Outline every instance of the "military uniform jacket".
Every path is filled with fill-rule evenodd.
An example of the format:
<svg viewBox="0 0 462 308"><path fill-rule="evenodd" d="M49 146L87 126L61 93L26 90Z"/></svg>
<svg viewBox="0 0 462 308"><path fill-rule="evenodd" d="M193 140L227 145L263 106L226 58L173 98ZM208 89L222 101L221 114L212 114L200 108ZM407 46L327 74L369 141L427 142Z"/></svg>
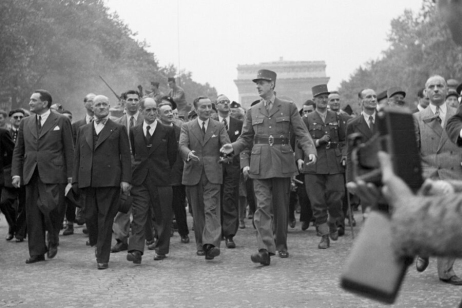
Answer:
<svg viewBox="0 0 462 308"><path fill-rule="evenodd" d="M346 136L346 128L345 123L337 113L327 110L326 119L324 123L318 112L315 111L308 114L303 120L311 135L315 141L326 135L330 135L330 143L317 146L317 150L318 156L315 164L305 165L301 173L316 174L333 174L344 173L344 167L341 165L342 157L346 157L346 148L345 144ZM307 157L302 155L302 153L297 147L296 159L304 159L305 163L308 162Z"/></svg>
<svg viewBox="0 0 462 308"><path fill-rule="evenodd" d="M290 129L292 126L293 131L302 149L306 156L312 154L316 155L316 150L313 141L302 120L294 103L275 98L272 108L268 113L265 105L262 101L251 107L247 113L244 122L242 133L238 140L232 144L236 155L247 148L251 148L249 177L253 179L262 179L291 177L298 174L297 168L295 163L294 152L289 142L286 144L255 143L251 146L255 138L268 138L271 136L275 138L286 138L290 141Z"/></svg>

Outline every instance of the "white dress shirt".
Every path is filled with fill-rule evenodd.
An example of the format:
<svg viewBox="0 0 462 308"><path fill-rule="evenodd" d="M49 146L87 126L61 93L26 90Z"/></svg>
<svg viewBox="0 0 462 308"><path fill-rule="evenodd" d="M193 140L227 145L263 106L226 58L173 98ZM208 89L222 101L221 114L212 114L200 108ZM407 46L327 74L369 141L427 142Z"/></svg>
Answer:
<svg viewBox="0 0 462 308"><path fill-rule="evenodd" d="M444 103L440 106L439 115L440 119L441 117L441 126L444 127L446 115L447 113L447 107L446 103ZM438 107L432 104L429 104L429 107L433 113L434 114L436 114L436 108Z"/></svg>
<svg viewBox="0 0 462 308"><path fill-rule="evenodd" d="M145 121L143 123L143 132L145 137L146 137L147 131L147 126L150 126L149 132L152 137L154 133L157 126L157 121L156 119L153 123L149 124Z"/></svg>
<svg viewBox="0 0 462 308"><path fill-rule="evenodd" d="M222 118L224 117L219 116L219 122L223 123L224 125L223 120L225 119L227 123L228 130L229 130L230 122L230 117L229 114L227 118Z"/></svg>
<svg viewBox="0 0 462 308"><path fill-rule="evenodd" d="M43 127L47 119L51 112L49 108L45 113L41 114L42 115L37 115L37 120L39 116L41 116L41 127Z"/></svg>
<svg viewBox="0 0 462 308"><path fill-rule="evenodd" d="M369 115L364 112L362 112L362 114L366 122L370 129L372 129L369 125L369 120L370 116L372 116L373 119L373 123L377 122L376 121L376 113L375 111L372 115Z"/></svg>
<svg viewBox="0 0 462 308"><path fill-rule="evenodd" d="M99 134L104 127L107 122L107 121L109 117L108 115L107 117L106 117L99 123L96 122L96 118L95 121L92 123L94 123L94 127L97 135L99 135Z"/></svg>

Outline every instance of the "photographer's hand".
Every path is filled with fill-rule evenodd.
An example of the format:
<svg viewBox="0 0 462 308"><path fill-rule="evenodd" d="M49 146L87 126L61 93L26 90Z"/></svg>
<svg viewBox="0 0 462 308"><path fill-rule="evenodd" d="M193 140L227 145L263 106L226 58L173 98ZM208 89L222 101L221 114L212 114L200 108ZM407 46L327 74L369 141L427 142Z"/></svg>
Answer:
<svg viewBox="0 0 462 308"><path fill-rule="evenodd" d="M439 180L433 180L427 179L422 186L418 194L422 196L431 196L442 195L451 194L455 192L454 187L449 183L445 181Z"/></svg>

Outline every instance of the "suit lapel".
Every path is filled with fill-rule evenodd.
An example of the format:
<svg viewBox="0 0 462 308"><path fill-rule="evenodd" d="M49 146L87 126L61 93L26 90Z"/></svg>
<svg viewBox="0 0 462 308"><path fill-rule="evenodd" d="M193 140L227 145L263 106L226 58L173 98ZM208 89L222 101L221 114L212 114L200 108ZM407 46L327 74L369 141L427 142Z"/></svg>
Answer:
<svg viewBox="0 0 462 308"><path fill-rule="evenodd" d="M314 120L318 122L319 124L323 125L325 124L321 117L317 111L313 111L314 115Z"/></svg>
<svg viewBox="0 0 462 308"><path fill-rule="evenodd" d="M113 122L109 119L108 120L104 127L101 131L99 135L97 143L95 147L95 151L99 146L99 145L107 139L111 134L111 133L117 129L117 127L115 127Z"/></svg>
<svg viewBox="0 0 462 308"><path fill-rule="evenodd" d="M444 127L446 127L449 118L450 118L454 115L455 115L457 110L448 106L447 105L447 110L445 119L444 123ZM448 139L448 137L447 132L446 134L443 128L443 133L442 133L437 151L438 152L444 145Z"/></svg>
<svg viewBox="0 0 462 308"><path fill-rule="evenodd" d="M428 107L423 111L422 112L422 120L425 125L432 129L440 139L443 132L443 129L441 125L434 119L435 115L432 111L430 107Z"/></svg>
<svg viewBox="0 0 462 308"><path fill-rule="evenodd" d="M33 115L30 119L28 125L31 132L34 137L37 138L38 134L37 129L37 117L34 113Z"/></svg>
<svg viewBox="0 0 462 308"><path fill-rule="evenodd" d="M276 98L270 111L269 112L269 117L273 116L273 115L279 111L281 106L281 102L280 100Z"/></svg>
<svg viewBox="0 0 462 308"><path fill-rule="evenodd" d="M215 131L215 127L216 125L214 120L210 119L209 118L209 122L207 128L206 133L203 140L203 144L207 143L207 142L211 137L212 136L214 131Z"/></svg>
<svg viewBox="0 0 462 308"><path fill-rule="evenodd" d="M359 131L365 136L369 139L372 135L372 131L371 130L367 124L365 120L363 115L361 113L360 118L357 127L358 131Z"/></svg>
<svg viewBox="0 0 462 308"><path fill-rule="evenodd" d="M204 142L203 143L204 138L203 137L201 128L199 124L199 120L198 118L193 122L191 122L191 130L192 132L195 136L200 142L203 146Z"/></svg>
<svg viewBox="0 0 462 308"><path fill-rule="evenodd" d="M93 151L93 144L94 146L93 139L93 128L94 124L92 123L90 123L90 124L82 129L83 134L84 132L85 139L89 146L92 151Z"/></svg>
<svg viewBox="0 0 462 308"><path fill-rule="evenodd" d="M160 142L162 138L164 129L163 128L162 126L158 121L157 124L154 134L151 138L150 142L152 145L149 149L149 156L160 144Z"/></svg>
<svg viewBox="0 0 462 308"><path fill-rule="evenodd" d="M256 105L256 108L258 108L260 113L266 117L268 117L268 112L266 108L266 107L262 101L259 101L261 102Z"/></svg>
<svg viewBox="0 0 462 308"><path fill-rule="evenodd" d="M50 129L56 126L56 123L58 119L57 115L55 115L51 110L50 113L43 126L40 133L39 139L45 135Z"/></svg>

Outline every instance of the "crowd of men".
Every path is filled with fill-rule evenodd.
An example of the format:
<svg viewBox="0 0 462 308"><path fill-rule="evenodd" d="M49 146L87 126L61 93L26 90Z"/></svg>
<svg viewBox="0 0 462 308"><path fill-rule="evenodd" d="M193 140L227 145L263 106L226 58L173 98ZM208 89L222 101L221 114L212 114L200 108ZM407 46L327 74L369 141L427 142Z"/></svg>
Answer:
<svg viewBox="0 0 462 308"><path fill-rule="evenodd" d="M295 207L299 205L302 231L314 225L320 240L318 249L327 249L345 233L345 224L356 224L352 214L346 184L355 180L351 146L347 143L349 134L359 133L365 142L377 132L377 111L386 106L405 107L406 91L395 87L377 94L374 89L363 89L357 94L361 112L355 115L349 108L341 109L341 95L322 84L312 88L313 99L305 102L299 111L295 103L278 98L275 91L277 74L269 70L260 70L253 81L260 97L247 111L224 95L219 95L215 102L205 96L195 98L192 105L187 103L184 90L177 85L174 78L169 78L170 93L164 96L159 89L159 83L153 81L151 91L129 90L121 96L124 114L120 117L111 116L111 104L107 97L90 93L84 99L85 117L71 124L72 114L53 102L51 94L44 90L37 90L30 96L30 112L20 109L0 114L0 161L2 193L0 208L9 224L8 241L22 242L27 236L30 255L27 264L54 258L58 251L60 229L65 236L74 234L74 223L84 224L89 237L87 245L94 247L98 269L107 269L111 253L127 251L127 260L140 265L145 248L156 251L154 260L164 260L169 253L171 234L176 228L184 245L190 242L186 208L192 214L197 254L210 261L220 255L221 241L229 250L239 245L234 239L239 229L246 228L247 205L256 232L257 250L250 258L255 264L270 265L271 256L289 257L287 238L288 227L295 227ZM450 117L456 114L462 85L451 89L442 76L431 76L418 94L419 100L413 112L425 179L462 179L460 160L462 149L450 141L444 128ZM437 258L439 279L452 284L462 284L462 280L453 272L454 259ZM422 271L428 266L428 256L420 256L417 261L417 270ZM352 204L360 203L351 195ZM4 125L8 116L11 124ZM366 205L362 204L364 218ZM111 247L113 235L116 243Z"/></svg>

